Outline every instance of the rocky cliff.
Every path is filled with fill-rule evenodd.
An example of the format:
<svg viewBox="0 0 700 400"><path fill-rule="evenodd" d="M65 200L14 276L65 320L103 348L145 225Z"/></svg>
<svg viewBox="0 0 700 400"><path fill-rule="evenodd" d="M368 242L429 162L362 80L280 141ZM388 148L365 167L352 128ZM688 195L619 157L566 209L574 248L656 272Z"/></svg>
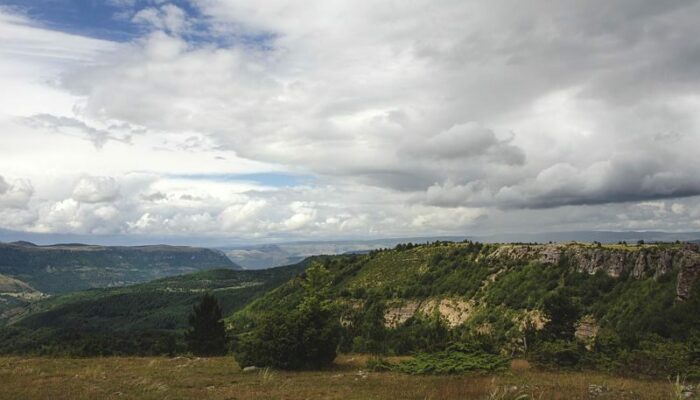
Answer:
<svg viewBox="0 0 700 400"><path fill-rule="evenodd" d="M676 291L677 297L681 300L687 299L693 285L700 276L700 246L696 244L672 245L667 244L659 245L637 245L633 246L623 245L602 246L583 244L551 244L547 245L502 245L487 257L493 259L503 258L519 262L536 261L547 264L558 264L564 261L580 272L592 274L603 271L613 278L628 273L636 279L647 278L657 278L672 272L678 272Z"/></svg>

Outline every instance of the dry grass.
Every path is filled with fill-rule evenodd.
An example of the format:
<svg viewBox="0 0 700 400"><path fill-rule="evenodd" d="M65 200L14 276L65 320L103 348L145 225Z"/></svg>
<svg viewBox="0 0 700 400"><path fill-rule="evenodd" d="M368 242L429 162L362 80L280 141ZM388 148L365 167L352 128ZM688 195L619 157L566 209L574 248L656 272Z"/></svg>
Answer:
<svg viewBox="0 0 700 400"><path fill-rule="evenodd" d="M193 398L222 399L461 399L517 398L507 393L527 393L530 399L588 399L591 385L604 388L595 398L600 399L668 399L670 387L669 381L646 381L626 379L591 373L555 373L532 370L525 362L515 362L510 373L496 376L413 376L391 373L369 373L360 371L368 356L340 356L333 369L320 372L306 372L262 371L243 373L230 357L202 359L194 358L104 358L78 359L28 358L0 358L0 399L189 399Z"/></svg>

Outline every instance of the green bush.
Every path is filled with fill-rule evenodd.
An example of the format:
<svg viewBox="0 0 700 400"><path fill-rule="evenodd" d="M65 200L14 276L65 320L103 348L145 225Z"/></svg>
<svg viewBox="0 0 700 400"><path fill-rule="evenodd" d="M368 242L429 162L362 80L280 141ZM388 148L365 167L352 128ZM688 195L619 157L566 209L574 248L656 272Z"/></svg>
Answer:
<svg viewBox="0 0 700 400"><path fill-rule="evenodd" d="M530 358L538 366L546 368L574 368L578 367L585 350L580 344L572 341L560 340L554 341L540 342L532 353Z"/></svg>
<svg viewBox="0 0 700 400"><path fill-rule="evenodd" d="M506 370L509 365L509 359L495 354L488 353L465 346L459 345L452 345L447 350L434 353L420 353L413 359L401 362L394 367L394 370L411 374L454 374L470 372L497 372Z"/></svg>
<svg viewBox="0 0 700 400"><path fill-rule="evenodd" d="M394 369L394 365L391 364L384 359L380 357L372 357L366 362L366 367L369 371L376 372L390 371Z"/></svg>
<svg viewBox="0 0 700 400"><path fill-rule="evenodd" d="M691 355L688 346L683 343L675 342L653 335L641 341L638 348L622 352L619 359L620 366L618 372L625 375L635 376L666 377L678 375L686 375L691 366Z"/></svg>

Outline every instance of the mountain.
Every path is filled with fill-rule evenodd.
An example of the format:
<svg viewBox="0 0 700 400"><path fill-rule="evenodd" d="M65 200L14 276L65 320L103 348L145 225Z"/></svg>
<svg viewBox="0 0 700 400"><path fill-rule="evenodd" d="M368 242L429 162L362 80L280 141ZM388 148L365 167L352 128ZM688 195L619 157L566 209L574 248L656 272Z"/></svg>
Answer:
<svg viewBox="0 0 700 400"><path fill-rule="evenodd" d="M40 246L27 242L14 242L12 243L0 243L0 273L25 283L39 291L48 294L55 294L92 288L122 286L180 274L215 268L241 269L220 251L203 248L157 245L152 246L118 247L77 244L61 244Z"/></svg>
<svg viewBox="0 0 700 400"><path fill-rule="evenodd" d="M424 238L397 238L366 240L326 241L290 242L283 243L228 247L220 248L229 258L246 269L260 269L295 263L312 256L325 255L352 254L359 254L383 248L393 247L400 243L419 242L423 243L438 240L462 240L462 237L438 237Z"/></svg>
<svg viewBox="0 0 700 400"><path fill-rule="evenodd" d="M467 239L484 243L545 243L549 242L558 243L566 243L575 241L584 242L597 242L613 244L619 242L625 241L633 244L640 240L648 242L700 241L700 232L681 232L677 233L654 231L573 231L569 232L517 233L507 233L495 235L481 235L418 237L392 238L361 240L313 241L285 242L270 244L229 246L219 248L232 260L246 269L259 269L294 263L308 257L319 255L334 255L350 253L364 253L374 250L393 247L401 243L426 243L438 241L460 241Z"/></svg>
<svg viewBox="0 0 700 400"><path fill-rule="evenodd" d="M0 243L0 323L21 313L30 304L47 296L92 288L124 286L170 276L214 268L242 269L220 251L203 248L167 246L161 245L129 247L114 247L79 244L63 244L40 246L24 241L8 243Z"/></svg>
<svg viewBox="0 0 700 400"><path fill-rule="evenodd" d="M192 307L206 291L216 296L227 315L238 310L254 298L289 280L304 270L306 263L257 271L218 269L197 272L125 287L94 289L53 296L33 303L21 313L12 315L6 322L10 325L0 329L0 353L71 354L75 355L169 353L182 348L180 332L187 327L187 319Z"/></svg>

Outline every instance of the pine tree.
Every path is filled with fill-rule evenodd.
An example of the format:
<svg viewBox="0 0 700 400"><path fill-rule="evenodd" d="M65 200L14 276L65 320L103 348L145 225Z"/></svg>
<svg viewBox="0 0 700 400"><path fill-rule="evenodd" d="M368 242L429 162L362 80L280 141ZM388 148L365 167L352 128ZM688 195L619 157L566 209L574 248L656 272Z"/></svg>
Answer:
<svg viewBox="0 0 700 400"><path fill-rule="evenodd" d="M222 311L218 301L213 295L207 293L202 298L199 304L195 305L192 312L189 317L190 328L186 334L185 338L189 349L193 354L200 356L213 356L226 354L227 350L227 343L225 327L222 318Z"/></svg>
<svg viewBox="0 0 700 400"><path fill-rule="evenodd" d="M333 363L340 338L340 325L334 303L331 300L330 292L333 276L320 264L314 262L306 271L300 283L304 289L304 296L294 310L276 310L261 317L253 331L241 337L236 352L236 359L241 366L271 367L285 369L310 369L326 367Z"/></svg>

